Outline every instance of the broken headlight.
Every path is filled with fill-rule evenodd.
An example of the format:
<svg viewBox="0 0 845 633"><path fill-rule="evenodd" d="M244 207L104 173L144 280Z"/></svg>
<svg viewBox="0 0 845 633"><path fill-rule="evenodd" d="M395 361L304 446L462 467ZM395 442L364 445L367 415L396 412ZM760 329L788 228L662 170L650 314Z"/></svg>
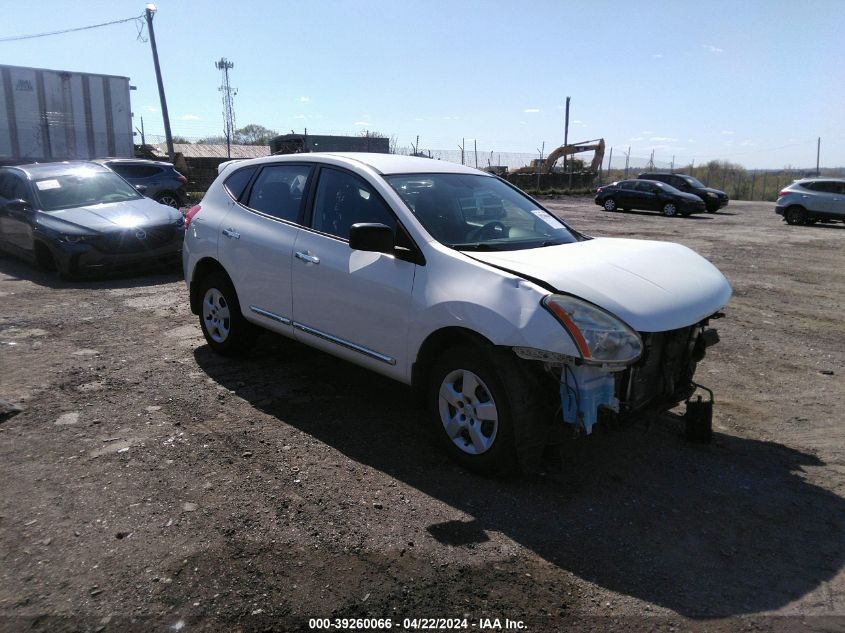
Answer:
<svg viewBox="0 0 845 633"><path fill-rule="evenodd" d="M593 364L629 364L637 360L642 352L642 342L638 333L616 317L597 306L572 296L555 294L546 296L542 301L542 305L553 314L558 321L566 328L579 350L584 361Z"/></svg>

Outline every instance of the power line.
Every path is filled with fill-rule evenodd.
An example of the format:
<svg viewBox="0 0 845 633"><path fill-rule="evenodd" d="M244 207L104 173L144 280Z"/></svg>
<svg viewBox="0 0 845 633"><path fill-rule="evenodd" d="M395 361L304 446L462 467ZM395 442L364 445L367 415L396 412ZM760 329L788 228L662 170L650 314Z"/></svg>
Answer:
<svg viewBox="0 0 845 633"><path fill-rule="evenodd" d="M138 20L143 19L144 15L98 24L92 25L57 31L35 34L5 37L0 38L0 42L16 41L43 37L87 30Z"/></svg>

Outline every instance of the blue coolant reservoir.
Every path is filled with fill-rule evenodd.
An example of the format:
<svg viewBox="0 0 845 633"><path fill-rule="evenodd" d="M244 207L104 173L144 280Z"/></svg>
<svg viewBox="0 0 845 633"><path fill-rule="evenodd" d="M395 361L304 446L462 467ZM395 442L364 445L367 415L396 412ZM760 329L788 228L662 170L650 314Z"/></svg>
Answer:
<svg viewBox="0 0 845 633"><path fill-rule="evenodd" d="M615 396L615 379L614 374L602 368L581 365L579 366L564 366L561 371L560 388L563 418L565 422L583 428L586 434L590 434L593 426L596 422L598 414L598 407L603 406L618 412L620 404Z"/></svg>

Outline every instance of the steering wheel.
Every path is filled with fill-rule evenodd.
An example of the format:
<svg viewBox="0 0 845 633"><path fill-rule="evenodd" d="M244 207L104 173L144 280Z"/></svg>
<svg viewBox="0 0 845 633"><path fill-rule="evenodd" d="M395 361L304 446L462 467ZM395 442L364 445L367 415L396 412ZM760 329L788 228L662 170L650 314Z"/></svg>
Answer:
<svg viewBox="0 0 845 633"><path fill-rule="evenodd" d="M475 231L474 230L472 240L480 240L486 238L492 238L507 237L509 233L509 228L500 221L490 221Z"/></svg>

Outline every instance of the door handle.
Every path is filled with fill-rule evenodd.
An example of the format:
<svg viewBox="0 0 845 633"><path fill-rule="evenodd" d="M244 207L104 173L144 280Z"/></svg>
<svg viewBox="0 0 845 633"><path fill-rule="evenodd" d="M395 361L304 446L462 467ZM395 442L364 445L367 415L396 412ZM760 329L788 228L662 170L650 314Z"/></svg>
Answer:
<svg viewBox="0 0 845 633"><path fill-rule="evenodd" d="M231 239L238 239L240 238L240 234L232 229L233 228L222 229L222 234L227 237Z"/></svg>
<svg viewBox="0 0 845 633"><path fill-rule="evenodd" d="M320 264L320 258L303 252L296 252L295 257L308 263L315 264Z"/></svg>

